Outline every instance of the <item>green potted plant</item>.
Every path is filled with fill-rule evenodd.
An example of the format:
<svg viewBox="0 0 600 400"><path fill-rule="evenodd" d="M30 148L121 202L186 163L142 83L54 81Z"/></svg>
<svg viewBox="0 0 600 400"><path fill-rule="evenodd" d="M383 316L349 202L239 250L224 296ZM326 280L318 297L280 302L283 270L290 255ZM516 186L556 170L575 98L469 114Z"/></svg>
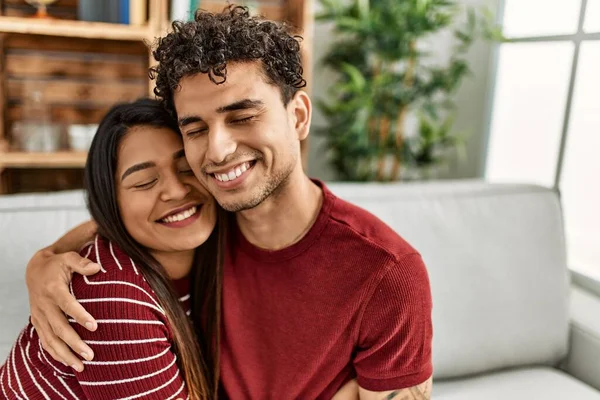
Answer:
<svg viewBox="0 0 600 400"><path fill-rule="evenodd" d="M327 128L323 130L333 166L342 180L364 181L371 180L387 181L400 179L403 168L429 168L442 162L449 151L460 145L460 138L452 134L453 96L460 84L470 71L465 56L475 39L481 37L497 40L502 38L500 30L493 24L491 14L467 9L467 21L456 29L461 10L456 0L320 0L323 10L317 19L333 22L336 40L321 62L338 73L338 79L330 88L328 99L317 103L327 121ZM432 35L454 26L454 43L451 57L445 66L431 64L431 54L420 49L420 43ZM416 132L406 132L409 114L418 116Z"/></svg>

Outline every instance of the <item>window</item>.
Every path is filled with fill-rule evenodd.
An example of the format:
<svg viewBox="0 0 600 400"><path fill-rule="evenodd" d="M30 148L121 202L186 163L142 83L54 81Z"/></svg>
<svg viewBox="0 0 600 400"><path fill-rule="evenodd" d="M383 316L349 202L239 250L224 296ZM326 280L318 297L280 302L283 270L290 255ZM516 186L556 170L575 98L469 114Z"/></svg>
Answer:
<svg viewBox="0 0 600 400"><path fill-rule="evenodd" d="M505 33L512 41L499 46L497 67L491 114L485 177L490 181L534 183L549 187L558 187L561 191L565 217L569 264L575 270L600 278L600 101L596 100L600 89L600 19L600 0L505 0L502 21Z"/></svg>
<svg viewBox="0 0 600 400"><path fill-rule="evenodd" d="M487 174L491 180L529 182L549 186L554 184L567 96L574 47L572 43L519 43L503 45L500 51L489 148L494 150L488 156Z"/></svg>
<svg viewBox="0 0 600 400"><path fill-rule="evenodd" d="M600 32L600 0L588 0L587 5L586 13L585 15L584 32L589 33Z"/></svg>
<svg viewBox="0 0 600 400"><path fill-rule="evenodd" d="M575 34L577 31L581 5L581 0L505 0L504 9L503 27L505 35L511 38Z"/></svg>

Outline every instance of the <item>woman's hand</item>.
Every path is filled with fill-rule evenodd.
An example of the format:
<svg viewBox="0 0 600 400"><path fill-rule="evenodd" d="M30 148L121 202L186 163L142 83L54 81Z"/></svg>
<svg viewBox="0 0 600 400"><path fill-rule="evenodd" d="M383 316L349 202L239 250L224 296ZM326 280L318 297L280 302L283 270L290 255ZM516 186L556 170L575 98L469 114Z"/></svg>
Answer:
<svg viewBox="0 0 600 400"><path fill-rule="evenodd" d="M94 319L75 299L70 293L69 286L74 272L84 275L93 275L99 272L100 266L82 257L76 251L56 255L51 249L45 249L37 252L28 264L26 272L26 281L28 289L31 312L31 320L40 338L43 347L54 359L79 371L83 371L83 364L79 358L74 355L70 349L80 355L87 360L93 359L93 351L83 342L70 325L65 315L72 317L81 325L92 331L96 330L97 325Z"/></svg>

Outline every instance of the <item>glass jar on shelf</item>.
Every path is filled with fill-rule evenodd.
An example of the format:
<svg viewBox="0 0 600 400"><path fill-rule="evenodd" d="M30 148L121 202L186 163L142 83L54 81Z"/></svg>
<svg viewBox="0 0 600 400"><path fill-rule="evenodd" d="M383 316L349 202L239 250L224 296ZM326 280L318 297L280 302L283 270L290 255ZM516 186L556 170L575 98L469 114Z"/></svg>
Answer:
<svg viewBox="0 0 600 400"><path fill-rule="evenodd" d="M43 92L39 89L34 89L29 93L25 92L25 98L22 107L22 114L20 120L13 122L12 129L12 136L15 147L19 150L29 152L55 152L61 149L64 133L64 127L60 124L52 123L50 106L43 100Z"/></svg>

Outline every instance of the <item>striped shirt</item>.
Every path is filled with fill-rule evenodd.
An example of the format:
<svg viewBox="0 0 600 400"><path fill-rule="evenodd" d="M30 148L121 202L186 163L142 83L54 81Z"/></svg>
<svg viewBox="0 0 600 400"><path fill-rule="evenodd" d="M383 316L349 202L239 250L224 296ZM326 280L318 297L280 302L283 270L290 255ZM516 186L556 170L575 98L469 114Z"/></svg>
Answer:
<svg viewBox="0 0 600 400"><path fill-rule="evenodd" d="M93 361L83 361L85 367L83 372L79 373L55 360L43 349L37 332L31 323L21 332L5 363L0 369L0 398L17 400L58 399L68 400L79 399L185 399L189 396L176 362L172 333L164 311L152 290L133 261L112 243L96 237L95 241L82 250L82 255L101 265L101 272L91 277L75 275L71 284L71 292L98 321L98 329L92 333L70 319L71 326L93 350L95 355ZM182 297L179 299L189 316L190 309L189 282L185 279L173 282Z"/></svg>

